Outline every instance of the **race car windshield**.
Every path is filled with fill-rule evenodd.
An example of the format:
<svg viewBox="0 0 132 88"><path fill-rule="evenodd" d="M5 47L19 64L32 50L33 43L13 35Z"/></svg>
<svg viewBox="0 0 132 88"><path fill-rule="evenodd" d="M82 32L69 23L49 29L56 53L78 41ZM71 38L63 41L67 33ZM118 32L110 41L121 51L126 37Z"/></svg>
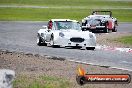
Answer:
<svg viewBox="0 0 132 88"><path fill-rule="evenodd" d="M81 30L80 25L79 23L70 21L56 21L55 23L57 30L67 30L72 29L77 30Z"/></svg>
<svg viewBox="0 0 132 88"><path fill-rule="evenodd" d="M96 19L89 19L87 22L91 25L96 25L96 26L100 24L100 21Z"/></svg>
<svg viewBox="0 0 132 88"><path fill-rule="evenodd" d="M93 18L97 19L101 19L105 17L103 16L96 16Z"/></svg>

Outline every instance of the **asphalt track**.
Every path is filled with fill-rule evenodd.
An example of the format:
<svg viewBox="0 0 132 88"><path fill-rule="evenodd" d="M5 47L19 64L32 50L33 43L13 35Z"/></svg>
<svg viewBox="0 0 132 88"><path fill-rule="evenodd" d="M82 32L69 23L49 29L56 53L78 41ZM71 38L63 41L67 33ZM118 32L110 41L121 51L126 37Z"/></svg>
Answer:
<svg viewBox="0 0 132 88"><path fill-rule="evenodd" d="M42 28L42 25L46 25L48 23L46 22L23 22L11 22L4 21L6 22L0 22L0 49L6 49L6 50L22 52L36 54L52 56L59 57L63 57L69 60L77 61L91 64L95 65L108 66L115 68L123 69L127 70L132 71L132 53L115 51L108 51L100 50L96 49L95 51L87 50L74 49L58 48L54 48L43 46L37 46L36 43L37 33L38 29ZM132 34L132 23L120 23L118 29L119 29L118 32L131 32Z"/></svg>

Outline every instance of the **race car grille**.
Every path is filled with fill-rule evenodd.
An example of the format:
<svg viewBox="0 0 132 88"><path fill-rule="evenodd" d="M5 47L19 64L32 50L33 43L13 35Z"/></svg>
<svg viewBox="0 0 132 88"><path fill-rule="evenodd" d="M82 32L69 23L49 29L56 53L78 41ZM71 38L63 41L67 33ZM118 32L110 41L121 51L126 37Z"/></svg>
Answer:
<svg viewBox="0 0 132 88"><path fill-rule="evenodd" d="M79 43L84 42L85 39L83 38L79 38L75 37L77 38L70 38L71 43L72 42L76 42Z"/></svg>

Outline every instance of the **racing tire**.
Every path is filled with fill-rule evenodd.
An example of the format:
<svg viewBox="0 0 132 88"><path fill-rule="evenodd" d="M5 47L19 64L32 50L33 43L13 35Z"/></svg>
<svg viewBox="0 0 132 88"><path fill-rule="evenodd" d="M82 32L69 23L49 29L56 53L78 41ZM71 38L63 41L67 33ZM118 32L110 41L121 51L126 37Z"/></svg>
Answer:
<svg viewBox="0 0 132 88"><path fill-rule="evenodd" d="M47 46L47 43L43 43L42 39L39 37L37 39L37 45L40 46Z"/></svg>
<svg viewBox="0 0 132 88"><path fill-rule="evenodd" d="M114 29L113 28L112 32L117 32L117 28L115 26Z"/></svg>
<svg viewBox="0 0 132 88"><path fill-rule="evenodd" d="M60 48L60 46L58 45L54 45L54 37L55 36L51 35L50 43L49 43L51 47L56 48Z"/></svg>
<svg viewBox="0 0 132 88"><path fill-rule="evenodd" d="M103 31L105 32L103 33L108 33L109 31L108 27L107 29L106 27Z"/></svg>
<svg viewBox="0 0 132 88"><path fill-rule="evenodd" d="M112 30L108 30L108 33L112 33Z"/></svg>
<svg viewBox="0 0 132 88"><path fill-rule="evenodd" d="M38 37L37 40L37 44L38 46L42 46L42 41L40 37Z"/></svg>
<svg viewBox="0 0 132 88"><path fill-rule="evenodd" d="M87 50L95 50L95 47L86 47Z"/></svg>
<svg viewBox="0 0 132 88"><path fill-rule="evenodd" d="M54 38L52 34L51 36L50 41L49 45L50 43L50 46L54 46Z"/></svg>

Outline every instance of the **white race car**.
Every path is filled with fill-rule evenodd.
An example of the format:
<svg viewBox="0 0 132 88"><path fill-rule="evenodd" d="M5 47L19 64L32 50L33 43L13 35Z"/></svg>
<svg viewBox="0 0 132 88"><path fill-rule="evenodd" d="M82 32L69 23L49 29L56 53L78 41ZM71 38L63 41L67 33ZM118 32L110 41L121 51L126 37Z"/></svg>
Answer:
<svg viewBox="0 0 132 88"><path fill-rule="evenodd" d="M39 30L38 32L37 39L37 45L44 45L57 46L61 47L59 46L66 47L72 47L76 46L82 48L94 50L96 45L96 38L95 34L91 33L93 32L86 31L82 31L80 26L79 22L75 20L65 19L52 19L48 22L48 26L43 26L44 28Z"/></svg>

